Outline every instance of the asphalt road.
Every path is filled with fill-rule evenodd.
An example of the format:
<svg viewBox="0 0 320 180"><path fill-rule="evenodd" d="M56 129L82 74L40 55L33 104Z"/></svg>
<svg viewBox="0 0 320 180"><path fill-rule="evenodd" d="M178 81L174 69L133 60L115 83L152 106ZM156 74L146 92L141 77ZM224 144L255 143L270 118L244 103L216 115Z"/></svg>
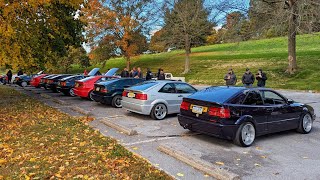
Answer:
<svg viewBox="0 0 320 180"><path fill-rule="evenodd" d="M43 89L12 87L17 90L27 94L47 104L73 116L78 116L82 115L71 108L78 107L97 118L90 125L94 128L100 131L103 135L113 137L130 150L142 156L148 160L154 165L165 171L178 179L213 179L213 178L183 162L158 150L159 146L167 147L181 153L186 157L195 158L200 162L197 164L205 164L212 168L225 170L237 174L243 179L320 179L320 174L319 168L320 164L320 123L318 118L314 124L314 129L310 134L306 135L299 134L294 131L290 131L269 135L257 138L253 146L246 148L238 147L231 142L204 135L193 133L183 129L178 123L176 116L171 116L161 121L152 120L149 116L143 116L127 112L122 109L117 109L101 104L76 97L66 97L59 93L52 93ZM281 90L284 95L297 101L308 103L315 108L318 117L320 116L320 94L309 93L307 92L285 91ZM101 120L106 119L124 128L137 131L137 135L129 136L125 134L107 126Z"/></svg>

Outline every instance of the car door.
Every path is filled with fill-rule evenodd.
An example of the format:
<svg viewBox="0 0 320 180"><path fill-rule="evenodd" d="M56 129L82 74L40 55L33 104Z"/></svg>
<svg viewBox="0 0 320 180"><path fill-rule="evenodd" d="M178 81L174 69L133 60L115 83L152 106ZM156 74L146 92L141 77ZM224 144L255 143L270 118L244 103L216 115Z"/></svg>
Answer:
<svg viewBox="0 0 320 180"><path fill-rule="evenodd" d="M168 106L168 112L169 114L174 113L178 113L180 109L179 109L181 102L181 96L180 98L178 94L176 94L176 91L174 83L167 83L160 89L159 94L159 98L165 100L167 102ZM178 105L178 109L177 107Z"/></svg>
<svg viewBox="0 0 320 180"><path fill-rule="evenodd" d="M262 90L261 93L264 100L265 104L271 107L272 107L272 111L268 118L268 126L269 132L277 132L287 130L296 127L299 117L293 107L291 107L283 97L277 93L273 91L269 90Z"/></svg>
<svg viewBox="0 0 320 180"><path fill-rule="evenodd" d="M245 99L242 104L241 111L241 115L244 116L251 116L254 120L256 123L256 133L260 135L262 134L266 134L268 130L267 121L268 115L271 114L272 107L270 109L264 105L263 100L259 91L255 90L251 90L253 91L247 91L246 94L247 94Z"/></svg>

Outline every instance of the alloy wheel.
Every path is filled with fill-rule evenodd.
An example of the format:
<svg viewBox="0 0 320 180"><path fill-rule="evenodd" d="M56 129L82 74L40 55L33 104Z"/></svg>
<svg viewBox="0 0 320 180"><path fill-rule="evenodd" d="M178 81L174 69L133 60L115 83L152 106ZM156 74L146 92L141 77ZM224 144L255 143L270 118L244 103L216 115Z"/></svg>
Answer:
<svg viewBox="0 0 320 180"><path fill-rule="evenodd" d="M250 124L245 124L242 129L241 133L242 141L245 145L249 145L248 146L252 144L255 139L255 129L253 125L249 123Z"/></svg>
<svg viewBox="0 0 320 180"><path fill-rule="evenodd" d="M304 131L308 133L309 132L311 131L313 123L312 120L311 116L308 114L306 114L303 118L303 124L302 124Z"/></svg>
<svg viewBox="0 0 320 180"><path fill-rule="evenodd" d="M165 118L165 117L167 114L167 109L165 105L163 104L159 104L155 106L155 109L154 114L157 119L161 119Z"/></svg>
<svg viewBox="0 0 320 180"><path fill-rule="evenodd" d="M74 97L75 95L74 90L73 92L73 88L72 87L69 91L70 96Z"/></svg>

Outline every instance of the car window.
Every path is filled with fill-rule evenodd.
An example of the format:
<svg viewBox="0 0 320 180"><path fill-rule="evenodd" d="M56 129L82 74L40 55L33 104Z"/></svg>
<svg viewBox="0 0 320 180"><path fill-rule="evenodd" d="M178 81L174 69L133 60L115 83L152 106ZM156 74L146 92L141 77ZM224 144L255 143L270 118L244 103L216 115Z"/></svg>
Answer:
<svg viewBox="0 0 320 180"><path fill-rule="evenodd" d="M247 95L247 92L244 92L238 95L229 102L232 104L243 104L244 101Z"/></svg>
<svg viewBox="0 0 320 180"><path fill-rule="evenodd" d="M245 105L263 105L263 101L261 96L259 92L255 91L250 91L246 97L246 98L243 103Z"/></svg>
<svg viewBox="0 0 320 180"><path fill-rule="evenodd" d="M286 102L282 97L275 93L271 91L263 91L262 94L263 99L266 105L282 104L285 104Z"/></svg>
<svg viewBox="0 0 320 180"><path fill-rule="evenodd" d="M196 92L196 90L191 86L187 84L181 83L175 83L176 92L179 93L189 93L191 94Z"/></svg>
<svg viewBox="0 0 320 180"><path fill-rule="evenodd" d="M173 83L168 83L166 84L161 88L159 92L166 93L176 93L176 91L175 87Z"/></svg>

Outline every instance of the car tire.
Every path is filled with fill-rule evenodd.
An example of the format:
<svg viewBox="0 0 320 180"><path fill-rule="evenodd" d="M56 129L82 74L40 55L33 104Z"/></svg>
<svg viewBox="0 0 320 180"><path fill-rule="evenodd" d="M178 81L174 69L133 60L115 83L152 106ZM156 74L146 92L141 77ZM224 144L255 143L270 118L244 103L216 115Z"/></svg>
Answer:
<svg viewBox="0 0 320 180"><path fill-rule="evenodd" d="M112 100L111 105L116 108L121 108L122 106L121 102L122 98L123 97L119 95L115 95L117 96L114 96Z"/></svg>
<svg viewBox="0 0 320 180"><path fill-rule="evenodd" d="M256 132L255 127L251 122L246 122L242 124L241 124L236 133L236 135L234 139L234 143L237 145L244 147L248 147L251 146L254 142L256 136Z"/></svg>
<svg viewBox="0 0 320 180"><path fill-rule="evenodd" d="M151 118L152 118L156 120L160 120L164 119L167 115L167 111L168 113L166 105L162 103L157 103L159 104L155 104L151 111L151 115L150 113Z"/></svg>
<svg viewBox="0 0 320 180"><path fill-rule="evenodd" d="M25 87L29 84L27 82L23 81L22 83L21 81L21 86L24 87Z"/></svg>
<svg viewBox="0 0 320 180"><path fill-rule="evenodd" d="M76 96L72 87L69 91L69 95L72 97L75 97Z"/></svg>
<svg viewBox="0 0 320 180"><path fill-rule="evenodd" d="M89 100L94 101L93 96L92 98L93 94L93 91L90 91L88 97Z"/></svg>
<svg viewBox="0 0 320 180"><path fill-rule="evenodd" d="M69 93L67 92L62 92L65 96L69 96Z"/></svg>
<svg viewBox="0 0 320 180"><path fill-rule="evenodd" d="M312 116L308 113L306 113L302 115L300 119L299 125L297 129L298 132L303 134L307 134L311 132L312 130L313 123Z"/></svg>

